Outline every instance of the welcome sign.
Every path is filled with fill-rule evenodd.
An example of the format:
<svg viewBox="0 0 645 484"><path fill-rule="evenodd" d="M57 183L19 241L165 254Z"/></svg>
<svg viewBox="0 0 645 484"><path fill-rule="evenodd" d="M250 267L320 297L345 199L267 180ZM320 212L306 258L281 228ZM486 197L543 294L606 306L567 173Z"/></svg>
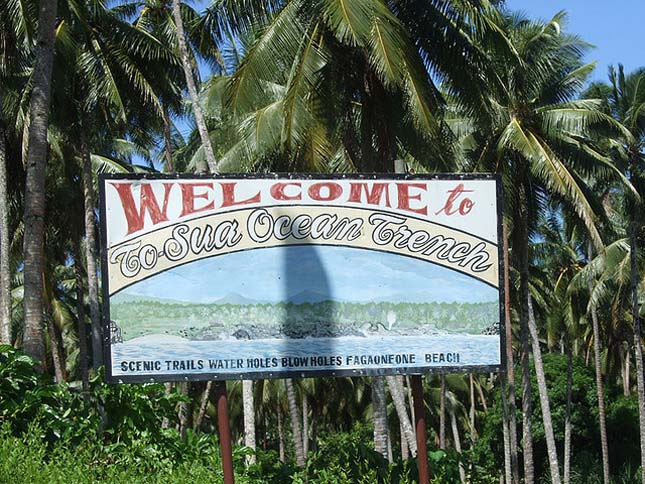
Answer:
<svg viewBox="0 0 645 484"><path fill-rule="evenodd" d="M124 175L100 177L101 204L104 322L107 375L109 382L189 379L264 378L294 376L412 373L483 368L494 370L501 366L499 236L498 180L488 176L280 177L192 177Z"/></svg>

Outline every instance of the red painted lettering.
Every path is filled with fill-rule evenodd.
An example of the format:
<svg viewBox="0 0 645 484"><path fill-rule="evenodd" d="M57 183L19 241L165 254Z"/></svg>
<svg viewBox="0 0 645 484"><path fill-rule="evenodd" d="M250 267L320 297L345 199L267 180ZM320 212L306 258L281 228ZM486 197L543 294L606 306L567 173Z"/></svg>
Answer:
<svg viewBox="0 0 645 484"><path fill-rule="evenodd" d="M310 186L308 192L309 196L314 200L319 201L330 201L338 199L341 195L343 190L341 186L337 183L333 182L319 182L321 183L316 183ZM326 196L323 196L321 192L324 187L328 192Z"/></svg>
<svg viewBox="0 0 645 484"><path fill-rule="evenodd" d="M235 193L236 182L231 182L229 183L221 183L223 193L223 197L222 208L239 205L251 204L252 203L257 203L261 201L261 194L259 191L256 195L245 200L236 200Z"/></svg>
<svg viewBox="0 0 645 484"><path fill-rule="evenodd" d="M427 206L420 208L412 208L410 204L410 200L421 200L421 192L413 195L410 194L410 188L418 188L426 192L427 188L426 184L420 183L397 183L398 199L398 207L399 209L421 214L427 215Z"/></svg>
<svg viewBox="0 0 645 484"><path fill-rule="evenodd" d="M447 215L450 216L457 212L461 215L467 215L472 210L474 203L471 199L466 197L461 200L457 209L453 209L453 205L462 194L473 192L473 190L465 190L462 182L453 189L447 192L449 195L443 207L434 214L437 215L443 212Z"/></svg>
<svg viewBox="0 0 645 484"><path fill-rule="evenodd" d="M383 195L385 195L385 206L391 207L388 188L388 184L384 183L373 183L371 192L367 183L362 182L360 183L350 183L350 193L348 201L351 202L360 203L362 198L363 193L365 193L368 204L375 205L380 205Z"/></svg>
<svg viewBox="0 0 645 484"><path fill-rule="evenodd" d="M276 183L271 186L270 193L273 199L278 200L288 201L293 200L302 200L302 195L300 191L294 195L287 195L285 192L286 187L290 186L301 187L301 182L279 182L281 183Z"/></svg>
<svg viewBox="0 0 645 484"><path fill-rule="evenodd" d="M203 199L208 200L209 196L208 192L195 193L195 188L200 187L204 187L212 189L214 188L213 182L199 182L195 183L183 183L180 185L182 193L182 208L181 217L194 213L215 208L213 200L208 204L198 209L195 208L195 199Z"/></svg>
<svg viewBox="0 0 645 484"><path fill-rule="evenodd" d="M140 186L140 196L139 209L137 210L133 195L131 190L133 183L109 183L116 189L121 201L128 226L127 236L144 228L145 215L147 211L153 225L168 221L167 212L170 191L173 187L173 183L163 183L164 190L163 207L160 207L153 190L151 184L143 182Z"/></svg>

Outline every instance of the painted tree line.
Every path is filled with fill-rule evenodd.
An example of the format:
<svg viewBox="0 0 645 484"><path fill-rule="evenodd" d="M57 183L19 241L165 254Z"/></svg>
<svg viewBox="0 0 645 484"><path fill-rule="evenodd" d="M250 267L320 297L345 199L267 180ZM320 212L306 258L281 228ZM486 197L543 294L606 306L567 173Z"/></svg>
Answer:
<svg viewBox="0 0 645 484"><path fill-rule="evenodd" d="M497 376L442 377L426 381L431 401L438 402L437 444L463 450L474 441L494 394L502 388L505 482L536 482L532 432L534 410L541 413L551 481L569 483L573 450L570 419L566 418L562 445L557 440L542 353L566 354L568 376L578 356L595 370L604 483L609 481L611 468L604 385L619 385L639 402L641 467L645 467L645 391L639 314L643 287L643 221L645 114L645 70L625 74L621 66L610 71L607 82L588 84L595 65L582 63L589 45L567 31L564 12L547 21L532 20L488 0L244 0L214 0L202 12L178 0L130 2L1 0L0 7L0 331L3 342L20 347L59 382L79 380L86 391L92 362L100 361L99 306L95 185L97 173L163 170L167 172L392 172L397 158L415 172L493 172L503 178L504 236L508 256L506 340L509 373ZM281 457L285 458L285 428L289 425L296 463L302 466L319 425L334 429L369 416L374 426L374 449L391 457L396 434L402 456L416 453L409 387L401 378L242 382L244 442L252 448L270 408L274 409ZM197 402L178 405L183 429L193 415L197 429L209 413L211 385L179 386ZM467 385L470 402L461 402L447 381ZM184 137L176 123L191 122L192 131ZM538 391L540 409L532 409L532 392ZM210 76L202 80L199 66L209 65ZM567 399L565 413L570 415L577 402ZM536 374L536 389L531 383L531 364Z"/></svg>

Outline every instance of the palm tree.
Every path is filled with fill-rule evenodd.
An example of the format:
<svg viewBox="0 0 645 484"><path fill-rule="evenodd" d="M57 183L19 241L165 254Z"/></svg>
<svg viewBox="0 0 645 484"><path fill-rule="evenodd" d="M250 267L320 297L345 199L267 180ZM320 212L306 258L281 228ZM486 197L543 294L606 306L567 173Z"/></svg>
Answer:
<svg viewBox="0 0 645 484"><path fill-rule="evenodd" d="M244 420L244 445L255 451L256 449L256 440L255 436L256 432L255 417L255 410L253 392L253 380L242 380L242 396ZM255 454L247 455L247 464L252 464L256 462ZM303 420L307 417L303 415Z"/></svg>
<svg viewBox="0 0 645 484"><path fill-rule="evenodd" d="M597 217L583 177L593 175L624 179L595 143L593 128L599 125L611 126L615 131L619 129L610 117L603 113L597 100L572 101L573 97L582 87L594 65L584 65L579 61L587 45L574 36L564 34L561 29L565 14L560 12L548 23L535 22L516 16L509 16L499 25L510 40L517 55L509 56L505 51L491 50L490 54L497 76L489 81L488 100L478 112L476 127L465 129L463 122L456 131L457 139L463 139L476 146L470 153L476 170L491 170L502 174L504 187L504 205L515 221L511 233L514 263L519 270L519 313L522 347L525 480L533 483L532 447L530 426L529 333L529 270L528 243L531 232L530 224L544 199L550 198L561 201L582 219L594 244L601 248L603 244L595 224ZM557 463L552 461L552 479L560 480Z"/></svg>
<svg viewBox="0 0 645 484"><path fill-rule="evenodd" d="M54 101L57 125L63 126L69 140L79 140L78 156L80 160L84 211L85 251L88 283L90 318L92 322L93 359L96 367L101 363L102 346L100 333L99 286L98 279L95 201L91 146L100 146L99 140L112 140L119 135L127 135L135 141L142 137L144 143L151 139L146 131L154 130L162 118L158 89L165 87L154 76L162 67L171 69L179 63L170 50L149 34L119 17L119 11L107 9L101 4L86 4L84 10L65 3L60 14L65 21L57 32L57 67L54 74Z"/></svg>
<svg viewBox="0 0 645 484"><path fill-rule="evenodd" d="M27 173L25 196L24 230L24 276L25 280L24 309L25 326L23 343L24 351L38 361L42 361L44 354L43 331L43 290L42 275L44 268L43 256L45 208L45 170L47 162L47 133L49 118L50 96L54 49L54 35L56 23L57 0L41 0L38 22L38 33L32 82L32 89L29 108L29 132L26 157Z"/></svg>
<svg viewBox="0 0 645 484"><path fill-rule="evenodd" d="M305 456L303 448L303 442L300 424L301 420L299 414L295 389L293 380L290 377L284 380L285 384L289 414L291 420L292 434L296 459L296 465L299 467L304 467L305 463Z"/></svg>
<svg viewBox="0 0 645 484"><path fill-rule="evenodd" d="M371 387L372 407L374 431L374 450L387 458L389 443L387 428L387 412L386 401L385 378L381 376L376 376L371 379L372 383Z"/></svg>
<svg viewBox="0 0 645 484"><path fill-rule="evenodd" d="M8 204L7 195L8 191L7 184L7 171L6 138L4 124L0 120L0 343L11 344L12 340L11 333L11 273L9 263L9 248L10 240L9 235Z"/></svg>
<svg viewBox="0 0 645 484"><path fill-rule="evenodd" d="M628 76L625 75L623 66L619 64L618 71L612 66L609 70L610 85L596 84L589 89L588 95L601 95L605 101L607 111L626 128L619 143L613 145L613 155L622 170L629 173L630 181L641 197L645 192L643 182L643 174L640 169L645 159L645 115L642 108L645 103L645 69L638 70ZM645 383L643 375L643 361L639 312L638 285L638 245L641 244L643 222L642 203L632 197L627 199L625 208L631 216L629 224L630 271L632 302L633 343L635 352L639 407L641 456L641 468L645 470ZM641 474L645 484L645 473Z"/></svg>
<svg viewBox="0 0 645 484"><path fill-rule="evenodd" d="M146 0L138 13L135 22L136 27L150 33L164 45L172 49L180 60L180 69L162 69L155 76L162 81L160 97L163 108L163 129L165 172L174 172L173 149L175 145L175 137L180 135L174 130L171 115L184 115L185 109L182 103L181 89L191 79L196 90L195 79L199 72L195 67L198 59L202 59L217 71L221 70L222 56L211 34L209 26L205 24L203 17L186 3L180 3L179 8L185 37L184 44L189 60L188 65L192 74L187 79L181 54L179 50L181 38L178 33L173 10L174 6L163 0ZM198 133L200 152L205 154L207 150L203 142L204 130L198 125ZM122 5L123 12L127 13L138 9L138 4ZM192 105L202 112L201 102L195 103L189 87ZM197 171L206 171L202 161L203 157L198 160ZM212 143L212 134L208 133L207 140ZM168 88L169 83L173 88L172 92ZM199 115L204 119L204 113Z"/></svg>
<svg viewBox="0 0 645 484"><path fill-rule="evenodd" d="M172 0L173 16L177 33L177 39L182 65L189 94L192 104L192 108L195 118L209 170L215 174L219 173L219 169L214 157L213 150L203 114L191 64L184 29L180 3L180 0ZM198 171L206 171L205 167L201 166Z"/></svg>
<svg viewBox="0 0 645 484"><path fill-rule="evenodd" d="M463 84L477 85L464 80L473 68L486 67L483 57L471 40L475 24L494 37L487 15L492 14L477 2L408 2L387 6L379 0L348 2L337 0L320 0L310 4L297 0L282 2L266 7L263 2L224 2L216 0L206 14L218 19L229 19L235 33L249 34L256 39L246 49L238 69L231 77L224 98L225 104L235 115L240 136L220 160L223 165L242 157L262 169L270 160L291 159L290 170L392 171L394 158L415 155L423 166L433 154L437 165L450 163L444 151L437 147L448 134L440 128L441 97L427 69L432 69L453 80L455 93ZM406 146L400 154L399 145Z"/></svg>

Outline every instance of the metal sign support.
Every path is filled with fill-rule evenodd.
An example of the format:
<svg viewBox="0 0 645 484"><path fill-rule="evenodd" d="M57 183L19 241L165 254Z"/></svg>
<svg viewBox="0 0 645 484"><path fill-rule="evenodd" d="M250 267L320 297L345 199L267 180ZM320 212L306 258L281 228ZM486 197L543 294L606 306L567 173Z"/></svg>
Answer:
<svg viewBox="0 0 645 484"><path fill-rule="evenodd" d="M411 383L414 403L415 417L415 430L417 445L417 459L419 478L419 484L429 484L429 471L426 430L425 407L424 403L422 375L411 375Z"/></svg>
<svg viewBox="0 0 645 484"><path fill-rule="evenodd" d="M232 448L230 427L229 423L227 390L225 381L214 382L217 411L218 427L224 479L224 484L234 484L234 476L232 454Z"/></svg>

